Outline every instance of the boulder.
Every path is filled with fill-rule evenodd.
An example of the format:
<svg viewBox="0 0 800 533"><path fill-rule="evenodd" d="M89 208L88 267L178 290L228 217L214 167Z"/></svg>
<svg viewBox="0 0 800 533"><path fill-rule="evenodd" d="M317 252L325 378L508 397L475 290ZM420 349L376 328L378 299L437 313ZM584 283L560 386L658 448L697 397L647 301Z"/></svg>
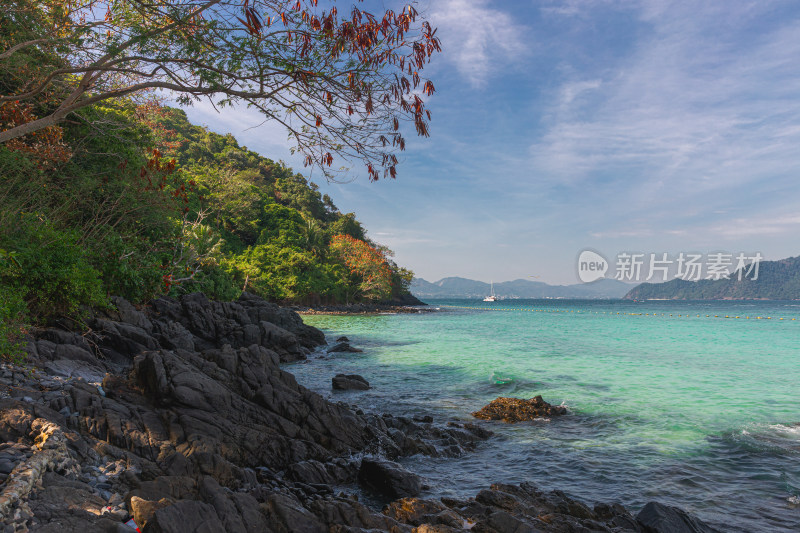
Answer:
<svg viewBox="0 0 800 533"><path fill-rule="evenodd" d="M371 388L367 380L361 376L356 374L338 374L332 378L332 388L335 390L367 390Z"/></svg>
<svg viewBox="0 0 800 533"><path fill-rule="evenodd" d="M487 420L501 420L507 422L514 422L534 420L540 418L564 415L568 412L564 406L554 406L543 400L540 395L530 399L521 399L515 398L499 397L491 402L480 410L472 413L474 417Z"/></svg>
<svg viewBox="0 0 800 533"><path fill-rule="evenodd" d="M137 496L132 496L129 500L129 508L135 522L140 528L144 528L152 519L157 510L167 507L173 503L170 499L164 498L158 501L146 500Z"/></svg>
<svg viewBox="0 0 800 533"><path fill-rule="evenodd" d="M225 531L225 526L218 517L213 506L203 502L191 500L184 500L162 508L156 509L149 521L145 530L148 533L180 533L190 531L194 533L213 533Z"/></svg>
<svg viewBox="0 0 800 533"><path fill-rule="evenodd" d="M648 502L635 518L645 533L720 533L718 530L708 525L678 508L666 505L656 502Z"/></svg>
<svg viewBox="0 0 800 533"><path fill-rule="evenodd" d="M359 469L358 480L365 486L379 493L392 499L417 496L422 491L422 481L420 477L394 462L376 458L364 458Z"/></svg>

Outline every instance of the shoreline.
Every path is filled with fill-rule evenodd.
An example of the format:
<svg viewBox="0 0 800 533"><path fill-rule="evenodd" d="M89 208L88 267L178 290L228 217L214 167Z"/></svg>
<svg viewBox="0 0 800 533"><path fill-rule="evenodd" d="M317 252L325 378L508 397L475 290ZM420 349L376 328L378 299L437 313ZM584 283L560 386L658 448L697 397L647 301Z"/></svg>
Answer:
<svg viewBox="0 0 800 533"><path fill-rule="evenodd" d="M500 533L526 531L682 531L668 528L670 522L708 532L716 531L678 509L653 503L635 517L619 504L598 504L591 508L557 490L545 492L528 483L514 485L495 484L464 501L424 494L424 478L392 461L417 454L457 461L492 436L484 424L363 413L360 408L332 402L301 386L280 364L302 360L327 343L323 332L304 324L298 314L248 295L235 302L211 302L199 293L175 300L159 299L140 311L118 297L116 310L89 318L90 331L77 332L54 328L35 330L27 347L28 367L4 364L0 368L0 434L4 440L0 453L0 523L17 531L48 530L58 524L67 530L116 531L130 518L145 532L177 532L205 528L210 531L386 531L446 533L469 530ZM358 502L347 488L376 495L389 505L381 511Z"/></svg>
<svg viewBox="0 0 800 533"><path fill-rule="evenodd" d="M297 312L300 315L355 315L378 314L402 314L425 313L435 312L439 309L427 305L423 306L393 305L389 304L352 304L348 305L326 306L307 307L303 306L288 306L284 308Z"/></svg>

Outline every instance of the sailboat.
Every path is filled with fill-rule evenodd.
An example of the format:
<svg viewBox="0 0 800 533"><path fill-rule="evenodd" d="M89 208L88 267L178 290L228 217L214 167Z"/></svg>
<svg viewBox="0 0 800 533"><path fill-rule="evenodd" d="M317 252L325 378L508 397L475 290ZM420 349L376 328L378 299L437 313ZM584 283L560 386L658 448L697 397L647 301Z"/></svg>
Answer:
<svg viewBox="0 0 800 533"><path fill-rule="evenodd" d="M491 283L491 294L483 299L484 302L494 302L498 299L497 298L494 292L493 285L493 280Z"/></svg>

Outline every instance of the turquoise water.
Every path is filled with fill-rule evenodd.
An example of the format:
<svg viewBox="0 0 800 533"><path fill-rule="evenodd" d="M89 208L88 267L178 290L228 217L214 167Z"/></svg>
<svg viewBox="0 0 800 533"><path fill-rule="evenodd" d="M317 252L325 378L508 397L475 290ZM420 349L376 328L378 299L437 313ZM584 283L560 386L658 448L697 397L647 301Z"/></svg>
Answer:
<svg viewBox="0 0 800 533"><path fill-rule="evenodd" d="M304 321L325 331L330 340L344 334L364 353L340 354L289 367L299 382L332 398L356 404L365 409L398 414L432 414L436 420L473 420L469 415L497 396L529 397L540 393L550 403L566 405L572 414L558 419L512 425L481 421L498 435L461 459L406 458L409 467L427 477L433 494L467 497L494 482L531 481L546 489L560 489L589 502L619 500L635 512L650 499L675 504L729 531L800 531L800 468L800 302L718 302L514 300L492 303L458 300L430 300L440 311L434 313L358 316L305 316ZM337 372L362 374L375 388L362 393L331 393L330 378Z"/></svg>

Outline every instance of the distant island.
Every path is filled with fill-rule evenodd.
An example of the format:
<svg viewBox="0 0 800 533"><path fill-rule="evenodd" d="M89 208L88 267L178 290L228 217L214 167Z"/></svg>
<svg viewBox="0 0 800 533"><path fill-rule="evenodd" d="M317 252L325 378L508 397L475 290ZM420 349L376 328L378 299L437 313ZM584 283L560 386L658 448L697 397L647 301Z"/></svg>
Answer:
<svg viewBox="0 0 800 533"><path fill-rule="evenodd" d="M626 295L633 285L612 279L603 279L590 283L567 285L551 285L546 283L521 279L494 284L494 292L500 299L535 298L594 299L619 299ZM429 282L421 278L414 278L409 287L409 291L418 298L482 298L490 293L490 284L480 281L458 277L447 277L435 282Z"/></svg>
<svg viewBox="0 0 800 533"><path fill-rule="evenodd" d="M740 280L738 270L727 279L690 281L677 279L662 283L642 283L628 292L623 298L641 300L654 299L694 300L751 299L782 300L800 299L800 256L776 261L762 261L759 266L758 278L754 280L742 275Z"/></svg>
<svg viewBox="0 0 800 533"><path fill-rule="evenodd" d="M787 300L800 299L800 256L774 261L760 261L757 280L743 274L740 281L738 271L732 273L727 279L690 281L677 278L667 282L657 283L642 283L636 286L614 279L601 279L591 283L564 285L552 285L542 282L519 279L494 284L494 292L501 299L529 299L548 298L571 299L617 299L640 300L654 299L677 300L715 300L738 299ZM490 283L459 277L447 277L433 283L421 278L413 278L408 290L417 298L482 298L490 293Z"/></svg>

